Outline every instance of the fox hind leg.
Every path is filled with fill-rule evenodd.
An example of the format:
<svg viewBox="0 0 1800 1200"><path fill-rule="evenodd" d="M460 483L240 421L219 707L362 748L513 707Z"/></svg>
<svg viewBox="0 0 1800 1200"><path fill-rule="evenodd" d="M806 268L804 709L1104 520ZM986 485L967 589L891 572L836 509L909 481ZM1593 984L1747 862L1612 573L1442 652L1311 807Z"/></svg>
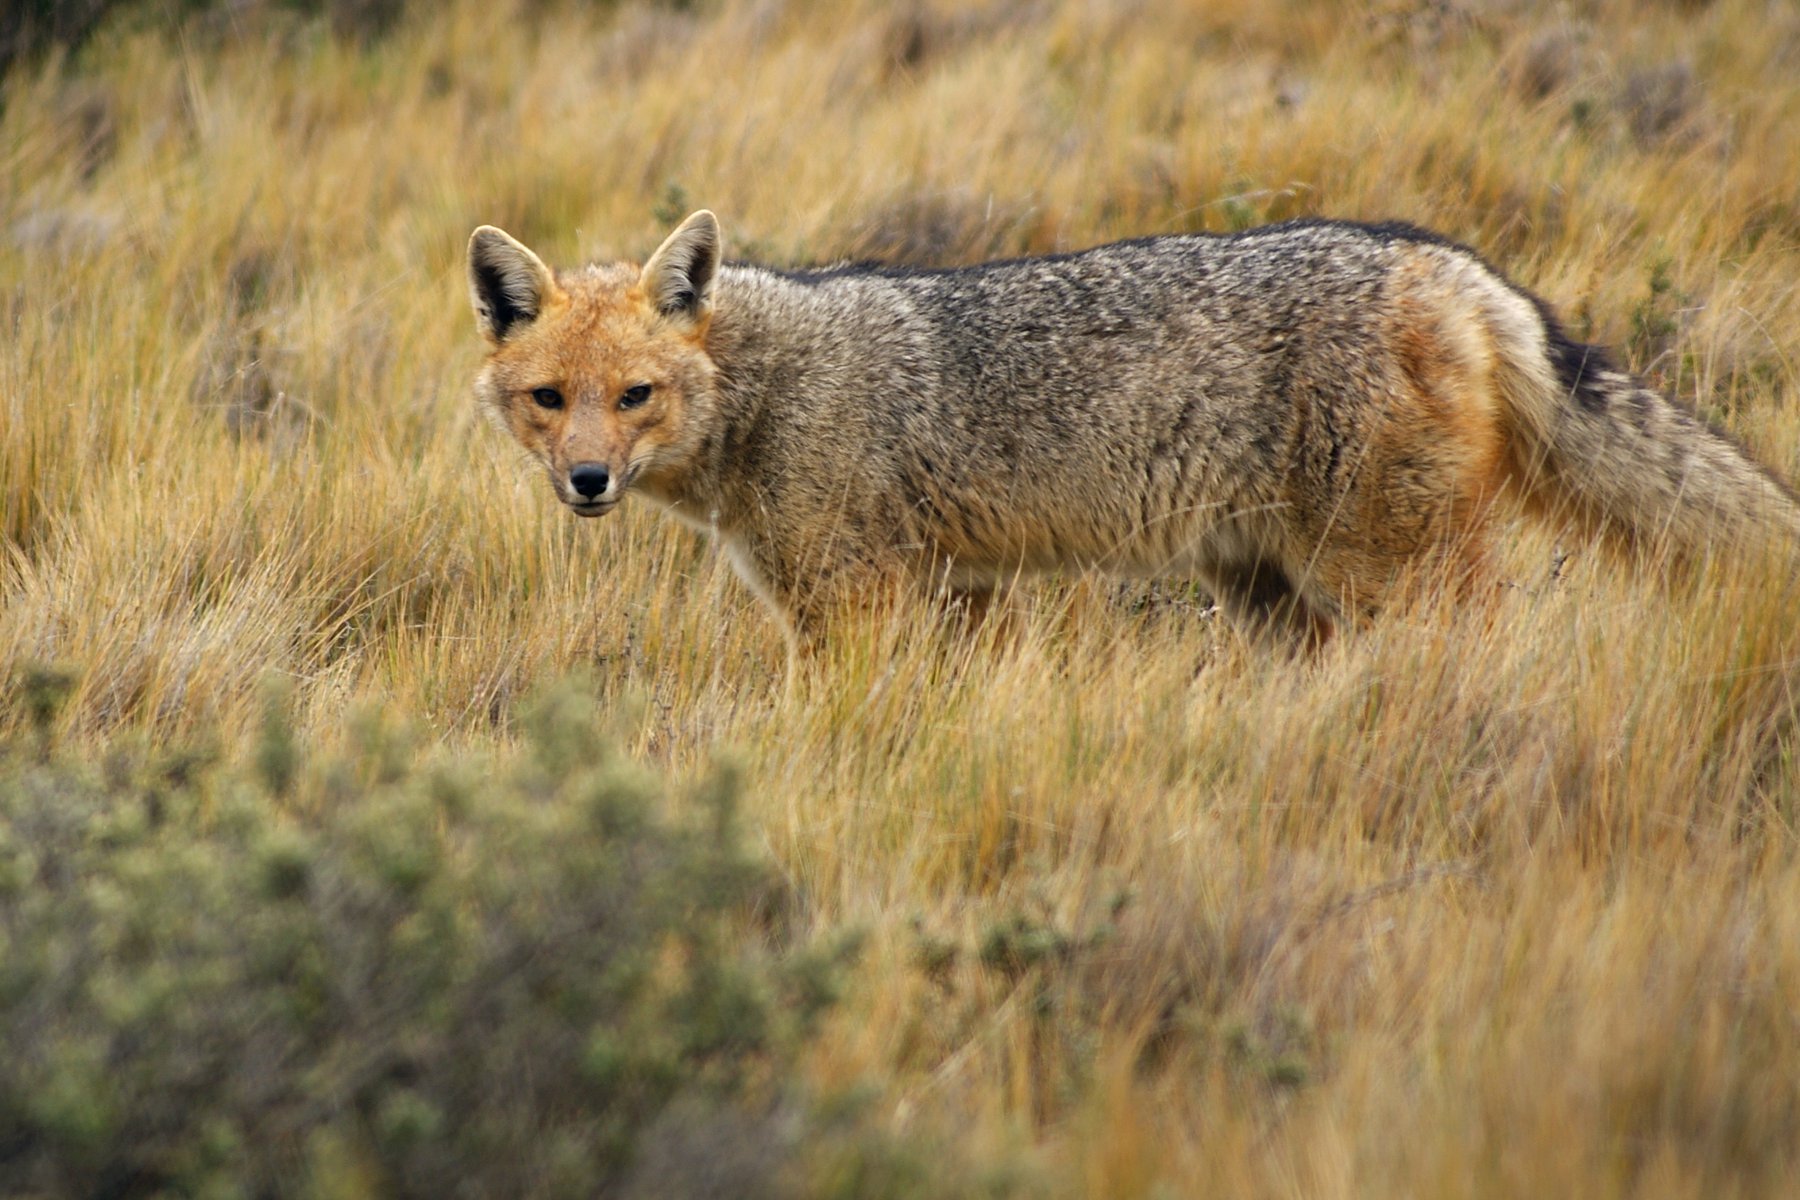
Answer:
<svg viewBox="0 0 1800 1200"><path fill-rule="evenodd" d="M1254 633L1298 650L1311 651L1322 647L1331 637L1334 623L1328 613L1308 600L1282 567L1263 558L1213 569L1207 582L1211 585L1215 600L1230 618Z"/></svg>

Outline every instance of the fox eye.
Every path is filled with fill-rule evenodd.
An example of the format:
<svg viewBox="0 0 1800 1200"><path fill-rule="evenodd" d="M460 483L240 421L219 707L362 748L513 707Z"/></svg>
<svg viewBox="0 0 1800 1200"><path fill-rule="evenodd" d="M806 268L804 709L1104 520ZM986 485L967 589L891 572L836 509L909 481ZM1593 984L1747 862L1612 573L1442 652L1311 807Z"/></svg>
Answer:
<svg viewBox="0 0 1800 1200"><path fill-rule="evenodd" d="M563 405L563 396L557 389L548 387L541 387L533 390L531 394L534 401L541 407L548 409L560 409Z"/></svg>
<svg viewBox="0 0 1800 1200"><path fill-rule="evenodd" d="M645 403L651 394L652 388L650 384L640 384L627 389L621 396L619 402L620 409L630 409L638 407Z"/></svg>

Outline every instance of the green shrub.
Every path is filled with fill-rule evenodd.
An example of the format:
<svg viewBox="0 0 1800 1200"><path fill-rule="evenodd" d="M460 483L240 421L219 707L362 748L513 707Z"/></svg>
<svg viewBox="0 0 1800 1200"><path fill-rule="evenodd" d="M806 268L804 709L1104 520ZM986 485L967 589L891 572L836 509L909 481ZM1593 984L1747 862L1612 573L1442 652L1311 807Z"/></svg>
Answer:
<svg viewBox="0 0 1800 1200"><path fill-rule="evenodd" d="M0 753L0 1127L0 1195L590 1195L622 1189L680 1195L668 1164L711 1154L713 1168L734 1170L735 1194L791 1194L810 1112L784 1080L815 1018L832 1000L845 948L782 949L784 901L769 872L743 849L734 820L736 781L723 772L678 804L664 782L613 753L580 693L568 688L542 695L524 719L527 752L503 768L471 759L422 761L381 713L355 720L355 751L324 759L296 742L274 695L259 748L246 766L206 765L203 755L114 747L103 769L72 760L35 738ZM896 1151L861 1151L836 1118L816 1130L829 1154L902 1162Z"/></svg>

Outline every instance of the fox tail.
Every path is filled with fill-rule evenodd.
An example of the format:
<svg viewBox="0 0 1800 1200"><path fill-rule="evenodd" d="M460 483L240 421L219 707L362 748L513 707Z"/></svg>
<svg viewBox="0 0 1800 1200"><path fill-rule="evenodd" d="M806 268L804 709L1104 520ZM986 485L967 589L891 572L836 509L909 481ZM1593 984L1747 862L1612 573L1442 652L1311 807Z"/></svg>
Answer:
<svg viewBox="0 0 1800 1200"><path fill-rule="evenodd" d="M1800 547L1800 495L1747 455L1736 443L1614 364L1602 349L1572 340L1543 303L1507 287L1504 301L1494 295L1487 317L1498 335L1500 392L1509 414L1517 467L1528 497L1564 511L1633 545L1665 545L1679 552L1700 551L1719 543L1765 542L1786 537Z"/></svg>

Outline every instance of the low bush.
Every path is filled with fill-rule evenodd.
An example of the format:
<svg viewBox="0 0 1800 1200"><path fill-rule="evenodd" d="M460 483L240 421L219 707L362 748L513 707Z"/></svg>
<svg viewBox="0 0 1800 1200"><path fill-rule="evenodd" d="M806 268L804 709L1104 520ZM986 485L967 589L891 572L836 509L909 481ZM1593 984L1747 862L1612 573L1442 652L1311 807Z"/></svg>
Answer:
<svg viewBox="0 0 1800 1200"><path fill-rule="evenodd" d="M684 798L613 751L578 688L542 694L523 719L527 752L501 766L464 758L423 759L379 712L355 719L349 752L322 756L297 743L277 697L250 763L218 764L206 750L110 748L96 764L57 753L48 732L66 678L39 671L25 681L42 728L0 752L0 1138L0 1192L9 1195L561 1195L693 1193L679 1171L726 1172L734 1196L802 1192L798 1153L808 1138L831 1147L825 1158L869 1157L838 1115L826 1122L789 1083L794 1056L831 1000L849 942L793 949L774 876L745 850L734 820L735 779L723 769ZM879 1150L893 1178L902 1154Z"/></svg>

